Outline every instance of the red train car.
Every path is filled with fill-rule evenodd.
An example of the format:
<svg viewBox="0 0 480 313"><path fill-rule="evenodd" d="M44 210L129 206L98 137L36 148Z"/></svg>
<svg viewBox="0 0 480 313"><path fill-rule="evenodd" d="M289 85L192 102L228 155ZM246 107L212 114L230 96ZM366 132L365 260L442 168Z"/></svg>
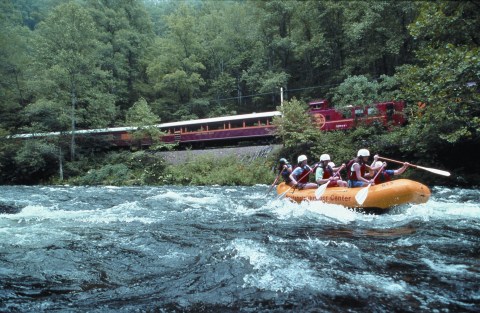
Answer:
<svg viewBox="0 0 480 313"><path fill-rule="evenodd" d="M309 112L320 129L326 131L350 129L352 128L360 122L371 123L375 121L379 122L386 126L390 124L399 125L403 125L406 121L404 113L404 109L405 105L403 101L393 101L377 103L364 107L359 107L349 106L342 108L331 108L327 100L318 100L309 103Z"/></svg>

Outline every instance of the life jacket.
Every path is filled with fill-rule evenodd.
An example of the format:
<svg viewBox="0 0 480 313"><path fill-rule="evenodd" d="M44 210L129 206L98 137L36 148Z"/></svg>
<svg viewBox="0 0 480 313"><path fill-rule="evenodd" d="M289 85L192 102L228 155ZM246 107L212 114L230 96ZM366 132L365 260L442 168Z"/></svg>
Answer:
<svg viewBox="0 0 480 313"><path fill-rule="evenodd" d="M391 181L391 177L385 170L381 170L383 171L379 174L377 176L375 179L374 183L376 184L380 184L386 182Z"/></svg>
<svg viewBox="0 0 480 313"><path fill-rule="evenodd" d="M332 167L329 165L325 166L324 168L324 166L320 166L323 170L323 175L322 179L327 179L333 176L334 173Z"/></svg>
<svg viewBox="0 0 480 313"><path fill-rule="evenodd" d="M287 168L283 168L282 172L281 170L281 175L284 181L287 183L291 182L290 176L291 172L288 170L293 168L291 164L286 164L287 166Z"/></svg>
<svg viewBox="0 0 480 313"><path fill-rule="evenodd" d="M355 181L359 180L357 177L356 173L353 169L352 171L352 167L354 163L358 163L360 166L360 172L362 176L363 177L364 177L366 170L366 165L362 162L359 161L358 158L357 158L350 160L347 164L347 171L348 179L351 180Z"/></svg>
<svg viewBox="0 0 480 313"><path fill-rule="evenodd" d="M306 166L302 168L303 171L298 175L295 177L298 183L304 183L304 184L309 182L309 177L310 171ZM295 169L299 167L298 165Z"/></svg>

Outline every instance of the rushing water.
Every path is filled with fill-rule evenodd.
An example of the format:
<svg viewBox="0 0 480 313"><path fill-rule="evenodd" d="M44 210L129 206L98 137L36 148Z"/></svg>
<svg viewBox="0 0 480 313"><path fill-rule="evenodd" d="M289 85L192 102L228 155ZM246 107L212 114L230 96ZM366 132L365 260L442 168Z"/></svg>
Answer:
<svg viewBox="0 0 480 313"><path fill-rule="evenodd" d="M340 206L317 203L292 204L285 200L277 200L273 191L266 197L267 186L243 187L48 187L0 186L0 203L22 209L0 214L0 312L342 312L478 312L480 301L480 191L434 187L431 198L427 204L402 206L380 216L354 212Z"/></svg>

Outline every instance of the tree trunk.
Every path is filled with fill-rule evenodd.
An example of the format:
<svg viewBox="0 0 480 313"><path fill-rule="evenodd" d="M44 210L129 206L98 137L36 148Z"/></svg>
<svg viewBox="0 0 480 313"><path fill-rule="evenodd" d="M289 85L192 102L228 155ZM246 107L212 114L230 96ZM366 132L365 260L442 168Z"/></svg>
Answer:
<svg viewBox="0 0 480 313"><path fill-rule="evenodd" d="M60 181L63 181L64 177L63 168L63 156L62 149L63 148L59 147L59 156L58 154L59 162L59 177Z"/></svg>
<svg viewBox="0 0 480 313"><path fill-rule="evenodd" d="M71 92L71 140L70 149L71 160L72 162L75 158L75 114L77 99L76 93L76 89L74 77L72 77Z"/></svg>

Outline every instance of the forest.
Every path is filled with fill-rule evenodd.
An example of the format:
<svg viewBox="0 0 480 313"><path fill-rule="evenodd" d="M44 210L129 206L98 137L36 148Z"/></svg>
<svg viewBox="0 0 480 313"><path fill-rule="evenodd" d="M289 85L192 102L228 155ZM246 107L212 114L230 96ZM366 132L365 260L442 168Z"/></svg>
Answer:
<svg viewBox="0 0 480 313"><path fill-rule="evenodd" d="M28 184L74 182L96 184L103 178L88 180L93 175L119 178L108 183L132 181L136 184L180 183L171 178L180 175L155 158L155 146L146 151L113 152L98 142L78 142L75 136L75 130L129 125L143 127L157 123L274 110L280 107L280 88L284 88L284 118L276 121L284 147L281 153L292 159L302 151L314 159L326 152L342 160L353 157L357 149L366 147L385 156L449 170L454 174L447 179L435 177L434 184L473 187L480 185L480 167L478 157L480 122L479 88L480 80L480 4L476 1L423 1L237 0L2 0L0 4L1 24L0 43L0 184ZM361 126L349 132L319 133L305 115L306 103L312 99L329 99L334 106L365 105L377 101L402 100L407 103L407 125L388 131L378 126ZM15 141L8 137L15 134L47 132L56 131L64 134L56 139ZM276 160L269 160L263 164L253 164L268 172ZM271 183L271 176L265 174L262 182Z"/></svg>

